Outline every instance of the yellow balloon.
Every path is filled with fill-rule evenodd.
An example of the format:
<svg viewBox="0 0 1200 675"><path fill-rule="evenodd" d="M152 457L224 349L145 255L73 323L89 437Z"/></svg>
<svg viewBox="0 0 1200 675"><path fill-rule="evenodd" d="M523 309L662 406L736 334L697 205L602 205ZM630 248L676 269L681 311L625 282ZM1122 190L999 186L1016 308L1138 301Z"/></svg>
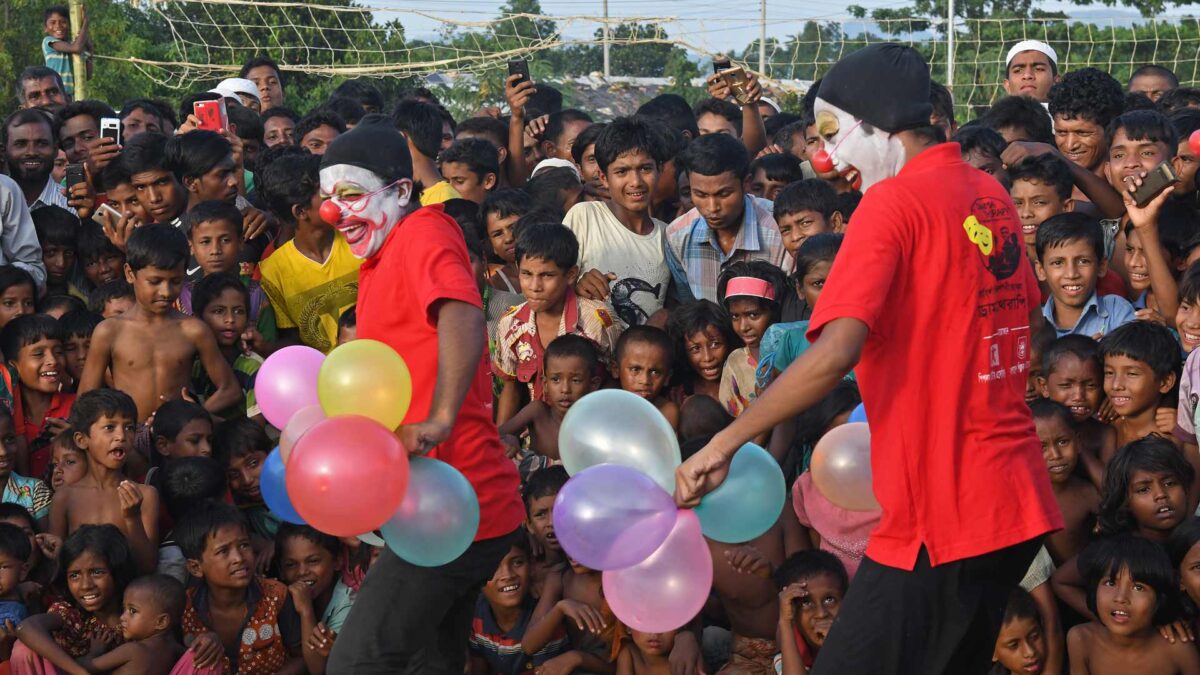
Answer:
<svg viewBox="0 0 1200 675"><path fill-rule="evenodd" d="M410 372L401 356L388 345L375 340L361 339L342 344L329 353L319 371L317 384L319 401L324 412L328 417L346 414L366 416L393 430L400 426L411 404L412 384Z"/></svg>

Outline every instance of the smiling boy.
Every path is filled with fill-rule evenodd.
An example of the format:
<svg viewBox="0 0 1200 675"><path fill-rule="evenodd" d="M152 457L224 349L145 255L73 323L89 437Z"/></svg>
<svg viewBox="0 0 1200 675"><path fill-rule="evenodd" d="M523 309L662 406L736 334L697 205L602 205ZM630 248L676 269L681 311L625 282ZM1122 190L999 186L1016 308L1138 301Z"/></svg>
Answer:
<svg viewBox="0 0 1200 675"><path fill-rule="evenodd" d="M1107 261L1104 256L1104 237L1099 223L1087 215L1073 212L1057 215L1042 223L1036 234L1037 277L1049 286L1051 297L1043 307L1044 318L1054 324L1058 337L1072 333L1099 337L1134 319L1133 305L1118 295L1097 296L1096 282L1107 271Z"/></svg>
<svg viewBox="0 0 1200 675"><path fill-rule="evenodd" d="M1119 417L1113 424L1116 430L1118 447L1160 431L1156 424L1156 411L1163 396L1173 388L1177 379L1179 354L1177 342L1169 329L1159 324L1147 321L1134 321L1118 328L1101 340L1100 347L1104 362L1104 390L1113 408Z"/></svg>

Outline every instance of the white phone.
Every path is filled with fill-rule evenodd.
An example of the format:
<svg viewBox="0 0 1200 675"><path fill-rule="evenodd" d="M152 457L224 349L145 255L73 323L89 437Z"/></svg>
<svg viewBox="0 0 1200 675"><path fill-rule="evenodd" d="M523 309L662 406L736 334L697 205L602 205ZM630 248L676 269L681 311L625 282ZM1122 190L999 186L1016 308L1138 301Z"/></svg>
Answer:
<svg viewBox="0 0 1200 675"><path fill-rule="evenodd" d="M119 145L121 144L121 122L119 118L115 117L102 117L100 121L100 135L104 138L110 138Z"/></svg>
<svg viewBox="0 0 1200 675"><path fill-rule="evenodd" d="M92 216L92 219L103 227L106 224L100 214L106 213L109 214L113 220L114 224L122 218L121 212L106 203L101 203L96 209Z"/></svg>

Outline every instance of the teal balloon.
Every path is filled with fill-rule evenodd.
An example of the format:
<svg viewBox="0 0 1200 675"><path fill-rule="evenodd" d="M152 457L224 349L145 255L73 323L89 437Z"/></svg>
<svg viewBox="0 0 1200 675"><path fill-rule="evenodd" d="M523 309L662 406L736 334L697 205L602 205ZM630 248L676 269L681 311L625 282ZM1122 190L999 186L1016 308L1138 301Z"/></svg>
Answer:
<svg viewBox="0 0 1200 675"><path fill-rule="evenodd" d="M744 543L763 535L776 523L786 502L786 486L782 471L777 461L763 448L753 443L747 443L739 449L732 459L727 477L723 483L703 498L695 510L705 537L723 543Z"/></svg>
<svg viewBox="0 0 1200 675"><path fill-rule="evenodd" d="M437 567L452 562L464 553L473 541L477 533L480 519L478 499L474 490L463 474L447 463L432 458L412 457L409 463L409 478L407 491L398 510L381 528L384 541L396 555L414 565L426 567Z"/></svg>

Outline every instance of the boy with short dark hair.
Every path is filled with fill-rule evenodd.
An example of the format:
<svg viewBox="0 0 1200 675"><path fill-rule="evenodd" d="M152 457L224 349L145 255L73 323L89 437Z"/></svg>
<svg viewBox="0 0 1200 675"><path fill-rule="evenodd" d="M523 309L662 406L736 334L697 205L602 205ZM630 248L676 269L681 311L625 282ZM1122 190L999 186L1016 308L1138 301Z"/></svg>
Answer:
<svg viewBox="0 0 1200 675"><path fill-rule="evenodd" d="M652 403L665 417L674 430L679 425L679 405L663 394L671 374L674 349L670 338L663 329L652 326L631 326L619 337L614 351L613 378L619 382L621 389L634 393Z"/></svg>
<svg viewBox="0 0 1200 675"><path fill-rule="evenodd" d="M1008 96L995 102L980 118L982 124L998 132L1008 144L1017 141L1029 141L1050 144L1054 143L1053 127L1050 116L1043 105L1026 96Z"/></svg>
<svg viewBox="0 0 1200 675"><path fill-rule="evenodd" d="M1046 320L1054 324L1060 337L1072 333L1098 338L1135 318L1132 305L1122 297L1115 295L1098 296L1096 292L1097 281L1107 270L1108 262L1104 256L1104 236L1099 223L1094 219L1081 213L1072 212L1057 215L1042 223L1037 232L1035 246L1038 259L1036 267L1038 278L1049 286L1051 297L1042 309Z"/></svg>
<svg viewBox="0 0 1200 675"><path fill-rule="evenodd" d="M1041 357L1043 374L1039 382L1042 396L1062 404L1068 408L1076 425L1076 431L1081 447L1081 459L1088 477L1098 489L1103 485L1104 467L1117 450L1114 429L1094 418L1101 405L1103 390L1103 366L1097 342L1086 335L1070 334L1056 339L1046 348Z"/></svg>
<svg viewBox="0 0 1200 675"><path fill-rule="evenodd" d="M1009 176L1001 157L1007 144L1004 138L997 132L982 125L961 128L952 140L960 144L962 158L970 165L996 178L1007 191L1011 186Z"/></svg>
<svg viewBox="0 0 1200 675"><path fill-rule="evenodd" d="M489 193L496 187L500 173L499 153L491 142L477 138L463 138L456 141L439 155L440 170L445 179L460 196L477 204L482 204Z"/></svg>
<svg viewBox="0 0 1200 675"><path fill-rule="evenodd" d="M777 659L781 672L787 675L806 672L811 667L840 610L841 603L848 589L849 579L844 565L835 555L823 550L800 551L787 558L771 575L779 592L779 620L776 640L780 649L780 655Z"/></svg>
<svg viewBox="0 0 1200 675"><path fill-rule="evenodd" d="M440 174L436 161L441 149L441 136L443 121L439 110L433 105L414 99L406 99L397 104L391 116L396 127L406 139L412 161L414 182L420 187L419 198L421 207L437 204L460 196Z"/></svg>
<svg viewBox="0 0 1200 675"><path fill-rule="evenodd" d="M520 218L533 209L533 203L528 193L523 190L512 188L502 188L488 194L481 207L482 227L478 234L486 251L491 253L485 257L491 262L486 274L491 288L519 295L520 291L515 256L516 224Z"/></svg>
<svg viewBox="0 0 1200 675"><path fill-rule="evenodd" d="M74 270L78 246L77 239L81 224L79 218L70 212L57 206L49 205L31 211L31 215L42 251L42 259L47 271L46 290L47 295L62 294L71 295L85 301L86 296L71 283L70 276Z"/></svg>
<svg viewBox="0 0 1200 675"><path fill-rule="evenodd" d="M70 311L64 314L59 320L63 335L64 356L69 385L65 389L73 392L77 388L90 347L92 333L104 318L100 315L84 309Z"/></svg>
<svg viewBox="0 0 1200 675"><path fill-rule="evenodd" d="M112 243L98 224L91 220L83 223L78 231L77 245L78 261L82 268L84 276L93 289L105 283L123 278L123 269L125 262L125 253L115 246Z"/></svg>
<svg viewBox="0 0 1200 675"><path fill-rule="evenodd" d="M342 117L331 111L319 109L306 115L296 123L294 130L297 145L308 150L314 155L323 155L329 144L341 134L346 132L347 126Z"/></svg>
<svg viewBox="0 0 1200 675"><path fill-rule="evenodd" d="M168 164L166 150L169 140L165 135L158 133L144 133L129 139L123 147L120 161L116 163L122 167L127 175L133 198L144 213L140 219L143 224L153 222L166 223L178 226L182 215L188 206L188 193L180 179ZM138 209L131 204L122 204L121 210L129 215L137 215ZM123 175L117 174L111 176L117 184L123 184ZM106 167L105 186L111 190L109 183L110 175Z"/></svg>
<svg viewBox="0 0 1200 675"><path fill-rule="evenodd" d="M1096 486L1075 469L1080 467L1081 445L1071 411L1065 405L1049 399L1039 398L1030 405L1054 494L1064 518L1064 529L1047 536L1044 544L1055 564L1060 565L1077 555L1091 536L1099 510L1100 496Z"/></svg>
<svg viewBox="0 0 1200 675"><path fill-rule="evenodd" d="M554 503L558 493L570 478L562 465L554 465L533 472L526 479L521 495L526 509L525 527L539 554L534 557L533 592L534 597L540 597L543 585L547 576L560 574L566 568L566 559L560 544L555 535L552 515Z"/></svg>
<svg viewBox="0 0 1200 675"><path fill-rule="evenodd" d="M246 515L253 535L263 540L255 545L268 541L273 542L281 520L267 509L263 501L260 486L260 476L267 457L274 445L262 426L243 417L222 422L214 430L212 443L213 457L224 470L233 500Z"/></svg>
<svg viewBox="0 0 1200 675"><path fill-rule="evenodd" d="M88 300L88 310L106 319L122 315L132 310L136 302L132 285L122 279L115 279L104 283L89 293Z"/></svg>
<svg viewBox="0 0 1200 675"><path fill-rule="evenodd" d="M18 387L15 393L20 400L14 401L14 430L25 440L30 475L35 477L47 475L51 457L50 442L53 437L68 428L67 420L75 400L75 394L62 393L63 385L67 378L62 331L59 322L45 315L23 315L15 318L0 330L0 351L6 356L8 366L17 374Z"/></svg>
<svg viewBox="0 0 1200 675"><path fill-rule="evenodd" d="M846 220L837 205L837 192L825 181L813 178L794 182L781 189L773 202L773 215L782 238L784 248L794 261L800 248L807 239L817 234L843 232Z"/></svg>
<svg viewBox="0 0 1200 675"><path fill-rule="evenodd" d="M71 54L83 54L87 62L87 75L91 76L91 61L88 52L91 47L87 13L81 8L81 23L76 37L71 39L69 7L63 5L52 5L43 11L43 26L45 34L42 40L42 50L46 66L59 75L67 96L74 96L75 88Z"/></svg>
<svg viewBox="0 0 1200 675"><path fill-rule="evenodd" d="M786 153L771 153L757 158L751 162L746 180L746 192L760 198L774 201L781 190L788 185L804 178L799 160Z"/></svg>
<svg viewBox="0 0 1200 675"><path fill-rule="evenodd" d="M1026 252L1031 264L1037 264L1036 239L1037 230L1044 221L1058 214L1074 210L1074 201L1071 196L1074 185L1070 169L1063 159L1052 153L1027 157L1007 168L1011 184L1009 191L1021 223Z"/></svg>
<svg viewBox="0 0 1200 675"><path fill-rule="evenodd" d="M1101 340L1100 348L1104 363L1104 391L1118 417L1113 424L1116 431L1118 448L1160 430L1156 423L1156 413L1163 396L1174 388L1179 366L1178 344L1170 330L1159 324L1147 321L1133 321L1114 330Z"/></svg>
<svg viewBox="0 0 1200 675"><path fill-rule="evenodd" d="M593 122L592 118L586 113L578 109L570 108L551 113L548 117L544 130L539 139L542 155L546 158L557 158L571 161L573 147L577 137Z"/></svg>
<svg viewBox="0 0 1200 675"><path fill-rule="evenodd" d="M251 293L237 276L231 273L219 272L204 277L194 286L194 314L204 322L213 332L223 356L233 370L244 396L244 405L238 404L220 412L218 416L227 419L245 416L257 421L262 419L254 391L256 374L263 362L263 357L248 347L259 340L246 339L257 331L248 331L251 301ZM194 368L191 388L201 401L207 398L215 389L201 368Z"/></svg>

